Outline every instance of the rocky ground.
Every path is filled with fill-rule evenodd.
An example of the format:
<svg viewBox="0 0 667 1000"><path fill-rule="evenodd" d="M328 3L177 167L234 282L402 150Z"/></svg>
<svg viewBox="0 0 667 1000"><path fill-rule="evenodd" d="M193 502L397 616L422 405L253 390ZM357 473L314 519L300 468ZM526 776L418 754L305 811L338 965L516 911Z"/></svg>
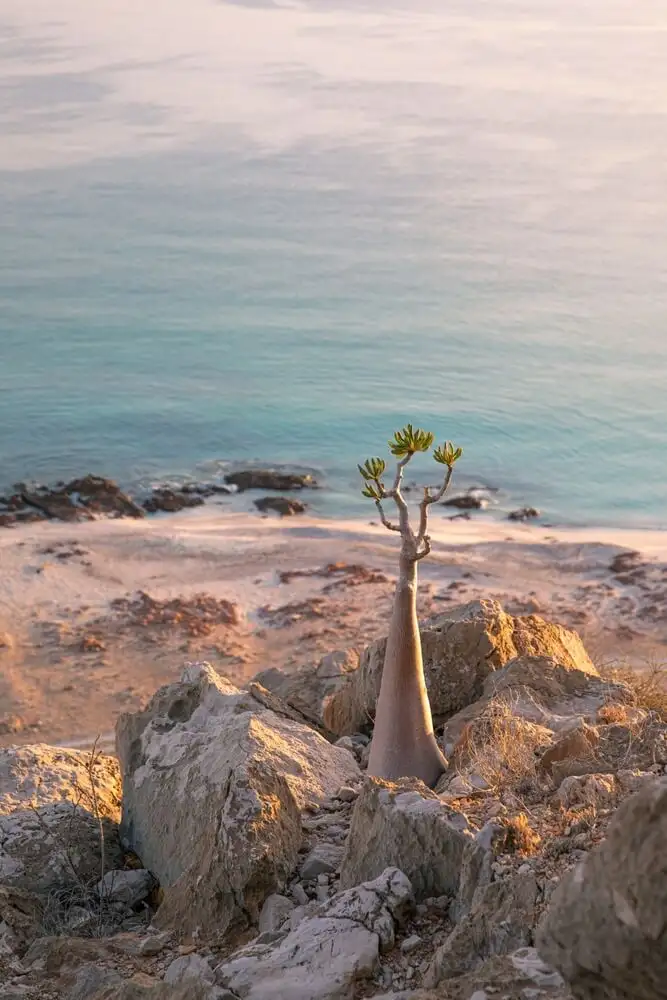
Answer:
<svg viewBox="0 0 667 1000"><path fill-rule="evenodd" d="M116 728L117 756L32 744L0 750L0 994L4 1000L385 1000L572 1000L651 1000L663 995L661 934L665 921L660 851L667 815L667 703L661 675L599 673L578 634L533 614L517 616L488 599L453 606L424 621L422 635L426 677L439 739L450 762L435 791L412 779L389 784L364 776L385 641L375 639L359 654L345 647L296 672L269 668L239 687L207 663L190 663L179 678L156 692L143 709L122 713ZM341 568L307 576L324 590L382 588L386 583ZM163 628L179 608L140 598L118 609L124 616L149 618L146 628ZM207 600L200 609L206 627L235 628L234 607ZM188 615L175 624L194 628Z"/></svg>

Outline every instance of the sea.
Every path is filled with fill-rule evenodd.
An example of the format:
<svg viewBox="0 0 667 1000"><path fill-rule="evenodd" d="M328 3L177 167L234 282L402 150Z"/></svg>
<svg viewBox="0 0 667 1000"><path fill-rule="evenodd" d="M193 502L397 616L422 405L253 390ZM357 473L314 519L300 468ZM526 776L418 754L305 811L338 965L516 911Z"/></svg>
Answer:
<svg viewBox="0 0 667 1000"><path fill-rule="evenodd" d="M313 469L325 487L311 501L322 516L363 516L356 463L371 455L385 455L392 430L410 421L464 447L455 487L490 486L494 514L530 503L556 524L667 527L667 5L657 0L274 0L57 0L3 0L0 4L0 488L23 479L49 482L89 472L111 475L127 486L185 478L221 478L229 468L254 463ZM420 463L414 481L437 481L438 467Z"/></svg>

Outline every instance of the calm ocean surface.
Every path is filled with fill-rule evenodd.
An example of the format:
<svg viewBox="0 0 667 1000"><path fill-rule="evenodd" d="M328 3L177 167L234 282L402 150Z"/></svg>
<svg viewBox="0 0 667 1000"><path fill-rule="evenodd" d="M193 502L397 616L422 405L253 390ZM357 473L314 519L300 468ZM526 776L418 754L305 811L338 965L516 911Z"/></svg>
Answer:
<svg viewBox="0 0 667 1000"><path fill-rule="evenodd" d="M394 427L412 419L465 446L459 483L485 482L501 487L503 505L531 502L559 522L667 526L667 8L662 0L478 0L235 2L170 0L138 5L135 0L3 0L0 10L0 486L24 477L52 480L88 471L105 472L124 481L220 470L220 463L252 459L312 466L324 472L334 492L317 498L322 512L356 513L356 461L379 451Z"/></svg>

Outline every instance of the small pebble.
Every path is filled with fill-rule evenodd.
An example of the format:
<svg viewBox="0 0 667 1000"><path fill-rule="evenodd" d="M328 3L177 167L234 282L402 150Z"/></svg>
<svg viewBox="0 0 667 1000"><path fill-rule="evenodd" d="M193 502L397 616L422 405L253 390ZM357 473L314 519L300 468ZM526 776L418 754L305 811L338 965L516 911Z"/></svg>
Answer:
<svg viewBox="0 0 667 1000"><path fill-rule="evenodd" d="M160 934L152 935L145 938L140 942L138 951L140 956L149 956L156 955L165 948L170 938L169 933L162 933Z"/></svg>
<svg viewBox="0 0 667 1000"><path fill-rule="evenodd" d="M302 884L298 882L291 887L291 893L298 905L307 905L309 898Z"/></svg>
<svg viewBox="0 0 667 1000"><path fill-rule="evenodd" d="M404 940L401 944L401 950L403 954L409 954L418 948L422 940L418 935L412 935Z"/></svg>
<svg viewBox="0 0 667 1000"><path fill-rule="evenodd" d="M348 786L342 786L336 794L335 798L343 802L352 802L356 800L358 796L358 794L356 790Z"/></svg>

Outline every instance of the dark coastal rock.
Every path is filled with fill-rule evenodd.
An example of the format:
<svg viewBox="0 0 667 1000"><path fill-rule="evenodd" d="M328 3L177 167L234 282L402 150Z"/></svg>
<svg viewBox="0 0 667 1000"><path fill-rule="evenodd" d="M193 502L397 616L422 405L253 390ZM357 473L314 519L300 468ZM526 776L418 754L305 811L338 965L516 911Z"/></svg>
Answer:
<svg viewBox="0 0 667 1000"><path fill-rule="evenodd" d="M64 492L71 497L77 497L86 509L94 513L110 514L122 517L131 517L140 518L144 516L142 508L123 492L115 482L105 478L92 475L88 475L80 479L73 480L64 487Z"/></svg>
<svg viewBox="0 0 667 1000"><path fill-rule="evenodd" d="M46 487L39 487L33 491L23 491L21 496L26 505L35 508L43 513L47 518L71 522L88 519L92 519L92 514L83 507L78 507L65 490L52 490Z"/></svg>
<svg viewBox="0 0 667 1000"><path fill-rule="evenodd" d="M219 494L230 495L232 491L227 487L223 485L215 483L186 483L181 487L180 492L184 494L194 495L202 497L208 497Z"/></svg>
<svg viewBox="0 0 667 1000"><path fill-rule="evenodd" d="M204 498L196 493L183 490L174 490L170 488L158 488L153 491L152 496L143 502L143 509L149 513L164 512L174 513L188 508L204 505Z"/></svg>
<svg viewBox="0 0 667 1000"><path fill-rule="evenodd" d="M87 475L66 483L61 481L50 486L18 483L13 486L11 493L0 497L0 527L11 527L31 521L56 520L70 522L92 519L96 516L141 518L158 511L173 512L203 504L204 498L219 494L230 494L233 490L221 484L209 483L189 483L177 488L161 485L152 490L152 494L140 504L125 492L112 480L99 476Z"/></svg>
<svg viewBox="0 0 667 1000"><path fill-rule="evenodd" d="M508 513L508 519L512 521L526 521L540 516L540 511L533 507L527 506Z"/></svg>
<svg viewBox="0 0 667 1000"><path fill-rule="evenodd" d="M616 575L622 575L634 572L642 568L644 561L641 553L635 550L628 550L617 554L609 565L609 570Z"/></svg>
<svg viewBox="0 0 667 1000"><path fill-rule="evenodd" d="M481 509L487 506L488 502L485 498L480 496L477 493L469 492L468 493L450 498L442 502L444 506L453 507L465 510L477 509Z"/></svg>
<svg viewBox="0 0 667 1000"><path fill-rule="evenodd" d="M297 489L312 488L317 488L317 484L314 478L309 474L284 473L268 469L251 469L225 475L225 482L230 485L236 486L239 492L253 489L274 490L281 492L285 492Z"/></svg>
<svg viewBox="0 0 667 1000"><path fill-rule="evenodd" d="M72 522L91 519L97 514L120 517L144 517L144 512L114 481L101 477L89 475L66 483L59 482L52 486L16 484L12 495L0 499L0 526L10 526L24 522L48 519Z"/></svg>
<svg viewBox="0 0 667 1000"><path fill-rule="evenodd" d="M253 501L256 508L261 512L275 511L282 517L300 514L306 511L306 504L296 499L285 497L266 497Z"/></svg>

